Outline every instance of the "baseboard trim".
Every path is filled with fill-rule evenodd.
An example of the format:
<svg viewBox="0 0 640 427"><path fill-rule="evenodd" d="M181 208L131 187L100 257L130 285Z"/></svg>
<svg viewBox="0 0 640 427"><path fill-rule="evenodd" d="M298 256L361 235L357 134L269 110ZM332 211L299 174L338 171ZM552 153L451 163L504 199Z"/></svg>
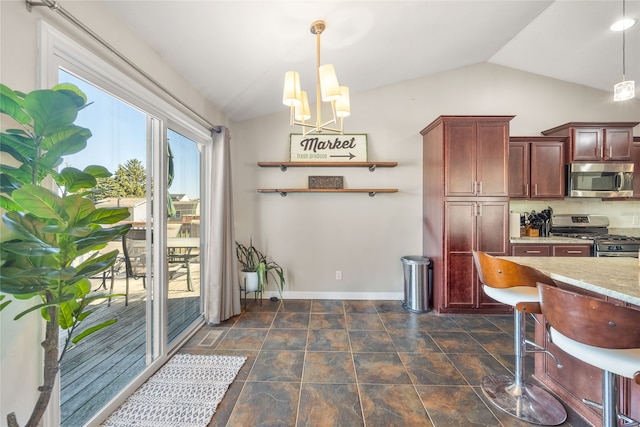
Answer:
<svg viewBox="0 0 640 427"><path fill-rule="evenodd" d="M304 299L327 300L396 300L400 301L404 299L404 294L401 292L322 292L288 291L283 293L283 299ZM264 298L279 297L279 294L275 291L268 291L264 292Z"/></svg>

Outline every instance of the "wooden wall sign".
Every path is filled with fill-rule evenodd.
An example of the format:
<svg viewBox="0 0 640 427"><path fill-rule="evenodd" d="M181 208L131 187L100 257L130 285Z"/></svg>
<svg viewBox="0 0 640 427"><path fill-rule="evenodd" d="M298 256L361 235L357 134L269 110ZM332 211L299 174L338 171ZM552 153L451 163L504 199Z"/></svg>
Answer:
<svg viewBox="0 0 640 427"><path fill-rule="evenodd" d="M343 189L343 176L308 176L308 189Z"/></svg>
<svg viewBox="0 0 640 427"><path fill-rule="evenodd" d="M333 134L311 134L304 136L300 134L290 134L290 162L367 162L367 134L343 134L339 135Z"/></svg>

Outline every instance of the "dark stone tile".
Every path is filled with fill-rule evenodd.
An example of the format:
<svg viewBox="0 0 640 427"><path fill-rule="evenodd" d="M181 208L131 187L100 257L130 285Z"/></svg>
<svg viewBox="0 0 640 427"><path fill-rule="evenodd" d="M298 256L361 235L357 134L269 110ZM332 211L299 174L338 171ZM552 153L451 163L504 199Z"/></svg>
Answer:
<svg viewBox="0 0 640 427"><path fill-rule="evenodd" d="M245 312L241 314L239 319L235 323L233 327L234 329L239 328L267 328L271 327L274 318L276 313L274 312Z"/></svg>
<svg viewBox="0 0 640 427"><path fill-rule="evenodd" d="M307 329L270 329L268 334L263 344L262 350L305 350L307 338Z"/></svg>
<svg viewBox="0 0 640 427"><path fill-rule="evenodd" d="M490 375L510 375L509 371L491 355L487 354L483 355L475 354L449 354L448 356L454 365L463 375L470 385L475 386L479 386L483 377Z"/></svg>
<svg viewBox="0 0 640 427"><path fill-rule="evenodd" d="M347 300L344 303L345 313L356 313L367 314L365 313L373 314L377 313L376 309L372 301Z"/></svg>
<svg viewBox="0 0 640 427"><path fill-rule="evenodd" d="M277 312L280 306L280 302L275 302L268 299L257 300L252 297L252 294L248 294L246 305L246 310L245 309L245 304L244 295L242 295L241 302L242 309L246 311L248 312Z"/></svg>
<svg viewBox="0 0 640 427"><path fill-rule="evenodd" d="M248 381L300 382L302 377L302 372L304 360L304 351L290 351L286 350L278 351L266 351L262 350L259 354L249 375Z"/></svg>
<svg viewBox="0 0 640 427"><path fill-rule="evenodd" d="M465 379L447 357L444 353L398 353L406 368L413 383L417 385L466 385Z"/></svg>
<svg viewBox="0 0 640 427"><path fill-rule="evenodd" d="M407 309L402 305L402 301L396 300L389 301L375 301L373 302L377 312L380 313L407 313Z"/></svg>
<svg viewBox="0 0 640 427"><path fill-rule="evenodd" d="M331 383L338 384L355 383L356 379L352 357L350 352L307 352L305 359L304 370L302 380L305 383L311 382L316 383Z"/></svg>
<svg viewBox="0 0 640 427"><path fill-rule="evenodd" d="M273 328L290 329L307 329L309 326L309 313L293 312L278 312L275 319L273 323Z"/></svg>
<svg viewBox="0 0 640 427"><path fill-rule="evenodd" d="M344 306L342 300L313 300L311 307L311 312L314 313L339 314L344 314Z"/></svg>
<svg viewBox="0 0 640 427"><path fill-rule="evenodd" d="M465 316L459 315L453 317L453 320L464 330L468 332L491 332L495 333L500 332L504 332L500 328L486 318L482 316L476 315L469 315Z"/></svg>
<svg viewBox="0 0 640 427"><path fill-rule="evenodd" d="M441 331L447 332L452 331L464 331L450 316L440 316L430 313L417 314L408 312L405 314L395 313L381 313L380 317L388 330L399 331L410 329L418 329L429 333Z"/></svg>
<svg viewBox="0 0 640 427"><path fill-rule="evenodd" d="M436 427L461 426L475 426L492 427L501 425L498 420L474 391L472 387L468 386L417 386L416 388L421 399Z"/></svg>
<svg viewBox="0 0 640 427"><path fill-rule="evenodd" d="M364 424L358 392L357 388L355 384L309 384L303 383L301 390L297 427L307 427L318 426L327 427L331 426L338 427L346 426L351 427L363 426Z"/></svg>
<svg viewBox="0 0 640 427"><path fill-rule="evenodd" d="M488 352L466 332L434 332L429 334L444 353L462 353L485 354Z"/></svg>
<svg viewBox="0 0 640 427"><path fill-rule="evenodd" d="M247 382L240 395L228 421L227 426L280 426L287 427L295 425L298 405L300 385L296 383L282 382Z"/></svg>
<svg viewBox="0 0 640 427"><path fill-rule="evenodd" d="M396 350L390 337L386 331L349 331L349 335L352 351L357 352L395 352Z"/></svg>
<svg viewBox="0 0 640 427"><path fill-rule="evenodd" d="M311 313L310 318L309 329L345 329L346 327L345 314L333 314L315 313Z"/></svg>
<svg viewBox="0 0 640 427"><path fill-rule="evenodd" d="M330 329L324 330L309 330L308 334L307 351L350 351L349 339L346 330Z"/></svg>
<svg viewBox="0 0 640 427"><path fill-rule="evenodd" d="M414 387L410 385L399 385L395 384L385 385L361 384L360 387L362 403L365 421L367 426L388 426L407 427L405 426L418 427L420 426L429 427L433 426Z"/></svg>
<svg viewBox="0 0 640 427"><path fill-rule="evenodd" d="M496 333L486 332L470 332L470 335L485 348L488 352L498 354L497 353L514 355L514 337L503 332Z"/></svg>
<svg viewBox="0 0 640 427"><path fill-rule="evenodd" d="M347 313L346 318L347 325L347 329L352 330L384 330L384 326L378 315L379 314L363 314Z"/></svg>
<svg viewBox="0 0 640 427"><path fill-rule="evenodd" d="M297 312L310 313L312 300L283 300L283 304L280 305L279 312Z"/></svg>
<svg viewBox="0 0 640 427"><path fill-rule="evenodd" d="M509 334L513 335L514 329L514 319L513 315L507 315L503 316L485 316L486 320L492 323L505 332Z"/></svg>
<svg viewBox="0 0 640 427"><path fill-rule="evenodd" d="M218 350L260 350L268 331L267 329L231 329L220 342L217 347Z"/></svg>
<svg viewBox="0 0 640 427"><path fill-rule="evenodd" d="M442 352L440 348L436 344L428 333L420 330L412 329L406 330L394 330L389 333L396 349L399 352L427 352L431 353L438 352Z"/></svg>
<svg viewBox="0 0 640 427"><path fill-rule="evenodd" d="M369 383L370 384L411 384L411 381L401 360L397 353L355 353L354 351L353 356L356 372L357 380L359 384Z"/></svg>

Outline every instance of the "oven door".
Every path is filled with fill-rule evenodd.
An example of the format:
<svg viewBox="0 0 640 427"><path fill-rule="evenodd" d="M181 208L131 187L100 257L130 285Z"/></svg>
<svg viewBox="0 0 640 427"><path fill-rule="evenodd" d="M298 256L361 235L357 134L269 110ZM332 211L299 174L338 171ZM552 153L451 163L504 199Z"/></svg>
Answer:
<svg viewBox="0 0 640 427"><path fill-rule="evenodd" d="M637 251L635 252L596 252L596 257L623 257L638 258L639 255Z"/></svg>

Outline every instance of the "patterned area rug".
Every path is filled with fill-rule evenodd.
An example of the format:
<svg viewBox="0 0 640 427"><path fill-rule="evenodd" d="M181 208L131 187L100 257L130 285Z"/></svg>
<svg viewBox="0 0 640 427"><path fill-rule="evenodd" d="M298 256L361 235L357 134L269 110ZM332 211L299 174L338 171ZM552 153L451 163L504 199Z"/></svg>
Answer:
<svg viewBox="0 0 640 427"><path fill-rule="evenodd" d="M192 427L207 426L226 391L245 362L247 357L176 354L157 372L132 395L107 420L102 426L115 427L169 427Z"/></svg>

